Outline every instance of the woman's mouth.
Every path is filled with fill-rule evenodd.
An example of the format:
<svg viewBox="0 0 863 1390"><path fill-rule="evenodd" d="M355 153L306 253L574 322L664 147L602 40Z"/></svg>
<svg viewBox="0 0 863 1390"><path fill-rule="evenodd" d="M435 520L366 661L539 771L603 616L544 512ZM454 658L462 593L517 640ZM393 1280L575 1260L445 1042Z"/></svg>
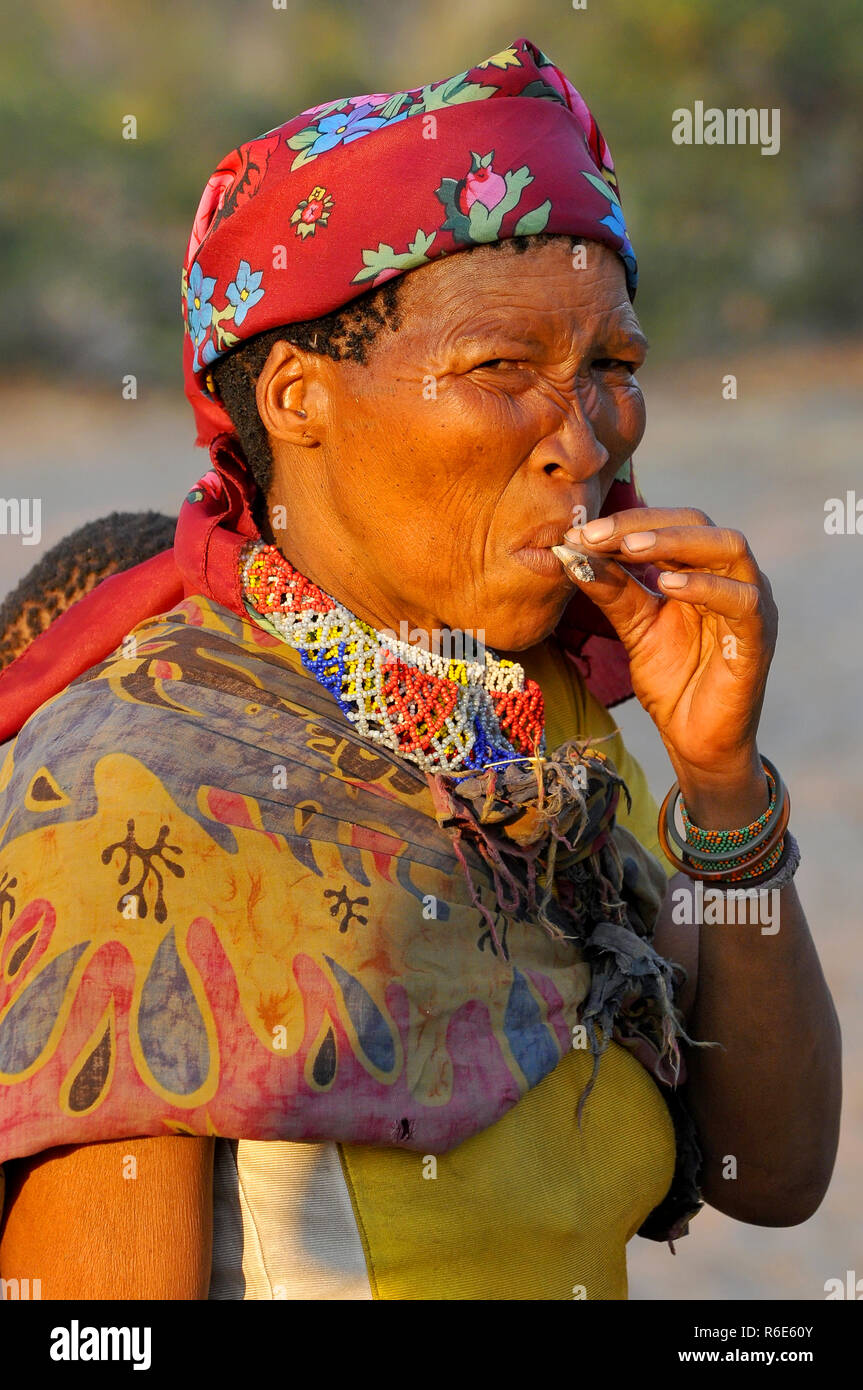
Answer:
<svg viewBox="0 0 863 1390"><path fill-rule="evenodd" d="M538 574L549 577L564 577L564 571L559 561L550 547L540 547L535 546L525 546L513 552L513 558L526 568ZM559 543L560 536L556 539Z"/></svg>
<svg viewBox="0 0 863 1390"><path fill-rule="evenodd" d="M535 573L548 577L565 577L563 566L554 553L552 547L562 545L564 533L570 528L572 522L569 516L560 521L546 523L524 537L522 544L512 552L513 558L526 568Z"/></svg>

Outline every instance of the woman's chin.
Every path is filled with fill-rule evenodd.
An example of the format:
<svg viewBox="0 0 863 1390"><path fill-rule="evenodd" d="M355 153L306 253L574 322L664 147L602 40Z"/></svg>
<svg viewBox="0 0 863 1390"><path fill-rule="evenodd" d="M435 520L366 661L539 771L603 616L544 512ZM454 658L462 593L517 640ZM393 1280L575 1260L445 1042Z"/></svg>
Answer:
<svg viewBox="0 0 863 1390"><path fill-rule="evenodd" d="M574 591L572 585L564 578L566 586L562 593L559 585L555 585L550 594L548 582L539 588L539 593L526 591L521 602L514 605L511 594L506 602L484 616L485 646L500 652L517 652L533 647L551 634L557 626Z"/></svg>

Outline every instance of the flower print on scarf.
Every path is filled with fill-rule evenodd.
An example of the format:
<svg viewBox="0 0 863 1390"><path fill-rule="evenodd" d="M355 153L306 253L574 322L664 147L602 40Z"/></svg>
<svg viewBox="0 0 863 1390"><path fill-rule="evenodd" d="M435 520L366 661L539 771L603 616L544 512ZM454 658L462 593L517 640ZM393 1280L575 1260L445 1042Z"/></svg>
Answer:
<svg viewBox="0 0 863 1390"><path fill-rule="evenodd" d="M611 205L609 214L599 220L600 224L606 226L620 239L622 244L619 253L631 275L634 289L637 279L637 264L624 221L620 202L614 190L606 181L586 171L582 171L583 176L601 193L608 199Z"/></svg>
<svg viewBox="0 0 863 1390"><path fill-rule="evenodd" d="M381 115L372 115L376 108L370 103L352 106L345 100L330 104L328 114L318 118L316 122L289 137L286 142L290 148L300 150L291 167L292 171L331 149L353 141L404 118L407 112L389 119Z"/></svg>
<svg viewBox="0 0 863 1390"><path fill-rule="evenodd" d="M268 166L271 155L278 146L280 136L269 134L238 148L225 158L209 180L200 201L194 222L186 255L186 264L194 258L206 239L224 219L230 216L253 197L259 190Z"/></svg>
<svg viewBox="0 0 863 1390"><path fill-rule="evenodd" d="M418 229L415 238L408 245L408 251L404 253L396 253L391 245L380 242L376 250L369 248L362 251L364 266L353 278L351 283L362 283L368 280L372 286L377 286L401 272L418 267L429 262L430 258L427 254L434 240L436 232L426 233Z"/></svg>
<svg viewBox="0 0 863 1390"><path fill-rule="evenodd" d="M326 226L334 201L332 196L321 186L315 186L306 197L300 201L290 218L291 224L295 226L297 235L304 238L315 233L318 225Z"/></svg>
<svg viewBox="0 0 863 1390"><path fill-rule="evenodd" d="M491 66L503 71L508 67L521 65L515 46L512 46L494 55L490 58L476 65L477 69L484 69Z"/></svg>
<svg viewBox="0 0 863 1390"><path fill-rule="evenodd" d="M231 322L238 327L242 325L250 309L263 299L265 292L261 285L264 271L252 271L250 263L242 258L232 281L224 291L225 303L220 309L211 300L218 282L213 278L203 276L198 261L194 264L189 276L187 298L189 330L192 339L194 354L193 367L196 372L211 364L226 351L241 340L225 326Z"/></svg>
<svg viewBox="0 0 863 1390"><path fill-rule="evenodd" d="M499 240L503 217L516 208L524 191L534 179L527 165L502 175L493 169L494 150L482 156L471 151L471 168L461 181L445 176L435 193L447 212L439 230L452 232L454 240L468 244L477 244ZM377 249L366 248L362 250L363 268L353 278L351 283L369 282L375 287L395 275L428 262L430 249L437 233L418 230L406 252L396 252L390 244L379 243ZM515 225L512 236L533 235L542 232L547 224L552 204L549 198L535 208L523 213Z"/></svg>
<svg viewBox="0 0 863 1390"><path fill-rule="evenodd" d="M291 166L291 172L340 144L345 144L371 132L402 121L408 117L440 110L447 107L493 96L499 90L497 86L467 82L468 70L436 84L429 84L422 88L390 94L372 94L365 98L344 98L312 110L315 120L286 139L287 146L299 151ZM503 68L508 64L491 59L487 61ZM503 60L505 53L495 57Z"/></svg>
<svg viewBox="0 0 863 1390"><path fill-rule="evenodd" d="M236 326L241 326L249 310L263 298L265 291L260 287L263 276L263 271L252 272L249 262L241 259L234 279L227 287L226 298L235 311L233 317Z"/></svg>
<svg viewBox="0 0 863 1390"><path fill-rule="evenodd" d="M203 366L208 366L220 355L212 339L210 338L203 343L200 352L200 361Z"/></svg>
<svg viewBox="0 0 863 1390"><path fill-rule="evenodd" d="M506 181L489 166L481 165L476 170L469 172L464 181L458 200L460 209L468 217L470 213L470 209L474 202L479 201L489 211L494 210L506 195Z"/></svg>
<svg viewBox="0 0 863 1390"><path fill-rule="evenodd" d="M444 177L435 194L445 207L447 215L440 230L451 231L456 241L471 244L484 243L499 240L503 217L517 207L524 191L534 179L527 165L501 175L493 169L494 150L482 156L472 150L470 169L461 181ZM551 199L546 199L541 205L524 213L516 224L512 235L535 235L545 229L551 209Z"/></svg>
<svg viewBox="0 0 863 1390"><path fill-rule="evenodd" d="M379 128L387 123L385 119L371 114L375 109L370 103L353 107L348 111L325 116L318 123L318 135L308 153L315 156L332 148L341 143L348 143Z"/></svg>
<svg viewBox="0 0 863 1390"><path fill-rule="evenodd" d="M199 263L195 262L190 270L186 300L189 330L194 342L198 344L202 341L212 320L213 308L210 299L216 285L216 279L204 276Z"/></svg>

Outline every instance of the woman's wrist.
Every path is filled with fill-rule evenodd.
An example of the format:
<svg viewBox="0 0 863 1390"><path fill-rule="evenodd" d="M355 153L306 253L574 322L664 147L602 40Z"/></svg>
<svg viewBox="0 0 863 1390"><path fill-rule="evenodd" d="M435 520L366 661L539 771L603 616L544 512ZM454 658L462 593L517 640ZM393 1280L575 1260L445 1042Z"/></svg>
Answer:
<svg viewBox="0 0 863 1390"><path fill-rule="evenodd" d="M720 829L746 826L757 820L768 807L770 800L770 788L757 751L743 763L711 772L691 768L673 759L682 798L688 815L693 824L703 829Z"/></svg>

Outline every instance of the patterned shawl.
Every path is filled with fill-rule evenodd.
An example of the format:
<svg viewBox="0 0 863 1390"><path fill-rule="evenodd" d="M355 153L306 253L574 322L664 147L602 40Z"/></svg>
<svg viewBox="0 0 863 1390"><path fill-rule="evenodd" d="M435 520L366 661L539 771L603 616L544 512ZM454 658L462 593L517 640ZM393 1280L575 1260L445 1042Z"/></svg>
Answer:
<svg viewBox="0 0 863 1390"><path fill-rule="evenodd" d="M549 933L513 899L503 911L494 866L468 835L459 852L446 825L453 813L411 765L357 738L330 695L304 671L300 657L253 622L200 595L138 628L115 658L90 670L26 724L0 774L0 1161L61 1144L170 1133L400 1145L437 1154L493 1123L557 1065L582 1025L650 1050L658 1079L670 1081L649 997L627 1018L623 983L658 960L648 943L666 880L657 862L608 813L607 782L591 779L586 805L591 843L627 925L615 930L613 910L588 948Z"/></svg>

